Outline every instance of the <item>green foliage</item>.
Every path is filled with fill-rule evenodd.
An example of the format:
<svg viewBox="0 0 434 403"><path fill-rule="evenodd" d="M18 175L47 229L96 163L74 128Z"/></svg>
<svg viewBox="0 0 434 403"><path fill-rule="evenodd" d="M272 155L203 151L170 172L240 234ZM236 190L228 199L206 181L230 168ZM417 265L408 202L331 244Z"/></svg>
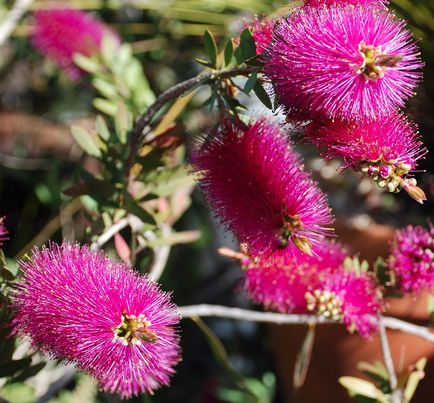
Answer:
<svg viewBox="0 0 434 403"><path fill-rule="evenodd" d="M275 395L276 380L274 374L268 372L263 375L262 379L248 378L244 379L244 385L247 390L237 389L220 388L217 392L218 398L225 402L238 403L272 403Z"/></svg>
<svg viewBox="0 0 434 403"><path fill-rule="evenodd" d="M207 30L206 29L204 36L205 51L209 59L210 63L210 67L216 68L217 66L217 46L214 38L211 33Z"/></svg>

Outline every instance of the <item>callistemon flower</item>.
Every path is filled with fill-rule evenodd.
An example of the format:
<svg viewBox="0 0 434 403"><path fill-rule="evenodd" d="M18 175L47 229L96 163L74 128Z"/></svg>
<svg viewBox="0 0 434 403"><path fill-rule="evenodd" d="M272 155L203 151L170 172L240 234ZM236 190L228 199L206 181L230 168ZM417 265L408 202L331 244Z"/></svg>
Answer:
<svg viewBox="0 0 434 403"><path fill-rule="evenodd" d="M314 291L308 291L305 295L308 310L316 314L332 320L344 322L350 332L358 331L363 337L369 337L378 327L378 317L382 307L379 290L370 275L364 272L358 273L351 271L342 270L325 277Z"/></svg>
<svg viewBox="0 0 434 403"><path fill-rule="evenodd" d="M275 253L294 255L298 249L309 255L331 230L327 226L333 221L325 196L307 174L302 169L299 156L295 153L289 140L277 125L268 122L262 118L255 123L251 124L224 122L219 129L209 133L208 137L199 141L198 147L192 151L191 161L194 169L199 175L199 182L207 198L222 222L234 232L240 243L243 243L250 256L261 256Z"/></svg>
<svg viewBox="0 0 434 403"><path fill-rule="evenodd" d="M245 268L245 289L253 301L262 305L266 308L284 313L308 313L305 296L307 292L313 292L326 277L340 269L347 254L346 249L337 243L325 243L317 247L315 256L300 255L296 259L285 256L271 256L267 258L244 260L242 263Z"/></svg>
<svg viewBox="0 0 434 403"><path fill-rule="evenodd" d="M271 20L261 19L255 15L254 19L249 22L244 24L244 28L251 28L252 34L256 47L256 51L257 55L261 55L267 48L270 44L272 40L273 32L275 21Z"/></svg>
<svg viewBox="0 0 434 403"><path fill-rule="evenodd" d="M397 232L392 243L391 255L388 262L388 266L393 279L398 288L405 292L418 292L425 288L429 291L434 290L434 228L430 223L430 228L426 229L421 226L409 226Z"/></svg>
<svg viewBox="0 0 434 403"><path fill-rule="evenodd" d="M8 235L8 231L4 223L5 217L0 217L0 247L3 243L3 242L9 239Z"/></svg>
<svg viewBox="0 0 434 403"><path fill-rule="evenodd" d="M422 65L417 48L412 40L410 31L405 28L405 22L397 20L393 14L377 7L351 6L343 6L338 4L333 6L313 7L302 7L275 26L273 43L266 55L265 65L265 73L272 81L276 95L291 120L321 120L325 118L351 120L381 115L387 115L398 107L403 106L406 99L412 95L415 87L421 76L418 71Z"/></svg>
<svg viewBox="0 0 434 403"><path fill-rule="evenodd" d="M345 167L349 167L356 171L360 171L374 180L380 188L385 188L390 192L398 192L403 188L416 200L421 203L426 200L425 194L417 185L417 180L406 176L417 167L417 161L428 152L420 140L417 126L402 114L395 113L388 116L380 117L376 119L364 119L360 121L348 123L340 121L308 125L305 134L307 139L317 145L324 148L326 158L332 158L339 157L343 159Z"/></svg>
<svg viewBox="0 0 434 403"><path fill-rule="evenodd" d="M19 263L23 274L16 286L12 297L18 327L23 334L28 335L35 345L55 358L66 359L96 378L104 391L119 394L125 398L144 392L151 393L161 385L167 385L174 371L173 367L179 360L179 344L176 326L180 320L176 306L171 302L169 294L162 292L158 285L145 276L141 276L124 264L111 262L102 252L91 252L86 246L64 243L60 246L55 244L41 250L35 249L29 261Z"/></svg>
<svg viewBox="0 0 434 403"><path fill-rule="evenodd" d="M78 53L89 56L99 52L101 47L102 41L105 36L110 37L113 43L119 44L119 38L109 27L89 14L78 10L66 8L59 9L50 9L37 11L33 14L35 25L34 31L32 35L32 43L39 51L54 62L68 73L71 78L76 79L80 77L83 73L73 62L73 55Z"/></svg>
<svg viewBox="0 0 434 403"><path fill-rule="evenodd" d="M337 4L343 6L350 5L375 6L384 6L390 1L386 0L304 0L304 5L307 6L317 7L325 5L329 6Z"/></svg>

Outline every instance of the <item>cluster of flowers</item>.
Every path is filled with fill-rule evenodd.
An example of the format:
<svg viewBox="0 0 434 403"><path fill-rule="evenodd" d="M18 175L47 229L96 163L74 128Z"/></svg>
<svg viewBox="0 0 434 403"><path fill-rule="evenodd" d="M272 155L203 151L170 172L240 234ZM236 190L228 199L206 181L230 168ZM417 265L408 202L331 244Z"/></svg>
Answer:
<svg viewBox="0 0 434 403"><path fill-rule="evenodd" d="M386 9L387 0L308 0L285 18L275 21L255 19L250 26L258 54L263 61L265 76L271 81L276 97L290 122L303 124L304 138L325 150L326 158L342 157L343 166L370 176L381 188L396 193L404 189L421 204L427 198L409 174L415 170L418 160L427 152L420 140L416 127L399 109L411 95L421 76L419 71L422 65L417 48L403 22ZM326 241L332 219L324 196L303 168L288 139L278 127L261 119L251 124L224 122L220 128L210 133L192 153L192 164L209 202L227 228L233 231L240 243L242 266L246 269L245 286L253 300L279 312L315 313L345 323L350 330L357 330L366 337L376 329L381 297L375 282L368 273L361 273L343 265L348 253L342 246ZM408 290L403 273L414 260L406 262L393 250L391 267L400 279L401 288ZM432 253L423 251L423 263L432 272ZM413 266L413 278L422 276L420 265ZM427 286L427 281L420 280L421 286Z"/></svg>
<svg viewBox="0 0 434 403"><path fill-rule="evenodd" d="M404 293L417 293L423 290L434 291L434 228L431 223L428 230L421 226L410 226L397 232L391 244L391 255L388 261L388 266L391 279L391 284Z"/></svg>
<svg viewBox="0 0 434 403"><path fill-rule="evenodd" d="M285 18L260 24L256 22L252 25L254 39L261 41L256 45L261 51L266 76L271 80L275 93L289 121L298 125L303 122L303 135L305 139L321 148L326 158L342 158L344 168L349 168L367 175L381 187L395 194L404 188L417 202L423 203L427 198L410 174L416 170L418 161L427 151L419 138L417 126L406 118L399 110L413 93L415 87L421 78L420 70L422 65L419 52L404 22L397 19L386 7L387 1L377 0L308 0ZM271 26L275 28L271 38L268 34ZM267 35L260 35L258 31L264 31Z"/></svg>
<svg viewBox="0 0 434 403"><path fill-rule="evenodd" d="M96 378L104 391L120 394L124 399L145 392L151 393L161 385L167 385L181 354L176 326L180 318L176 307L170 300L170 295L160 290L158 285L145 276L141 276L124 264L111 262L102 252L91 252L88 247L64 242L62 245L50 244L48 248L35 249L29 260L20 263L22 275L15 287L12 295L16 327L20 334L29 335L33 345L57 359L67 360Z"/></svg>
<svg viewBox="0 0 434 403"><path fill-rule="evenodd" d="M333 220L325 196L308 174L304 171L299 157L293 149L291 142L278 126L260 118L255 123L247 124L227 121L201 141L191 153L191 162L200 179L200 184L212 206L220 219L236 236L241 245L241 263L246 270L245 287L252 299L268 308L287 313L312 313L345 323L349 330L357 330L364 336L369 336L377 327L381 301L374 281L367 273L360 273L344 266L344 261L348 254L343 246L325 241L331 233L330 225Z"/></svg>

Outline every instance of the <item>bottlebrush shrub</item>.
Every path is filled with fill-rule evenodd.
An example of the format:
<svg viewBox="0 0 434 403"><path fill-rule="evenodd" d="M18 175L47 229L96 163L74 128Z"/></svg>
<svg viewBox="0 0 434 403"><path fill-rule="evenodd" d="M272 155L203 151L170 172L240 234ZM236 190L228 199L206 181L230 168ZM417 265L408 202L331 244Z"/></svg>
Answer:
<svg viewBox="0 0 434 403"><path fill-rule="evenodd" d="M434 291L434 228L431 223L429 229L419 226L409 226L404 229L397 231L391 245L391 255L388 261L388 265L393 282L396 287L402 291L408 293L417 293L424 289L430 291Z"/></svg>
<svg viewBox="0 0 434 403"><path fill-rule="evenodd" d="M249 255L258 256L269 255L273 253L292 256L300 250L308 254L333 230L326 227L331 224L332 218L325 196L308 174L302 170L300 158L292 148L291 141L282 133L281 128L260 118L256 123L246 125L239 121L235 123L227 120L217 129L210 132L208 136L198 140L191 153L191 162L199 178L199 183L211 205L222 222L234 232L240 243L243 243Z"/></svg>
<svg viewBox="0 0 434 403"><path fill-rule="evenodd" d="M81 11L67 8L49 9L36 11L33 15L35 27L31 40L34 46L44 55L55 62L59 67L66 71L72 79L77 79L81 77L83 73L73 62L73 54L78 53L89 56L99 52L104 36L108 36L116 45L120 43L119 37L106 25L89 14L85 13Z"/></svg>
<svg viewBox="0 0 434 403"><path fill-rule="evenodd" d="M413 95L413 91L421 76L419 70L422 65L417 48L412 40L410 31L405 28L405 22L397 20L392 13L380 9L376 7L335 5L326 7L302 7L275 25L273 43L265 58L265 73L272 81L276 95L291 120L321 120L325 118L351 120L387 115L398 107L402 107L406 99Z"/></svg>
<svg viewBox="0 0 434 403"><path fill-rule="evenodd" d="M299 255L296 259L286 256L271 256L267 258L248 260L243 262L245 273L245 289L252 300L268 309L284 313L308 313L306 300L305 296L307 292L313 292L325 277L337 271L342 267L344 260L348 253L344 247L337 243L324 243L317 248L315 256Z"/></svg>
<svg viewBox="0 0 434 403"><path fill-rule="evenodd" d="M422 190L418 188L416 179L406 177L410 172L416 169L418 162L428 151L420 140L417 126L404 115L399 113L374 119L364 119L360 121L354 121L350 123L339 121L308 125L304 131L306 140L324 149L324 154L327 159L338 157L344 161L344 168L350 167L355 171L360 171L370 176L381 188L385 188L391 192L398 192L403 188L416 200L422 203L426 198Z"/></svg>
<svg viewBox="0 0 434 403"><path fill-rule="evenodd" d="M374 280L369 273L344 270L339 270L326 277L312 293L308 292L306 296L308 310L333 320L342 321L350 332L358 331L364 337L368 337L377 330L379 315L382 308L381 298L381 294Z"/></svg>
<svg viewBox="0 0 434 403"><path fill-rule="evenodd" d="M145 276L140 276L124 264L111 262L104 254L91 252L86 246L81 247L75 244L64 243L60 246L55 244L41 250L35 249L29 261L21 262L22 277L16 285L12 296L17 326L20 332L30 337L32 343L55 358L65 359L95 377L104 391L120 394L124 398L144 392L151 393L161 385L168 385L170 376L174 373L173 367L179 360L179 342L176 327L180 319L176 307L170 300L169 294L162 292L157 285Z"/></svg>

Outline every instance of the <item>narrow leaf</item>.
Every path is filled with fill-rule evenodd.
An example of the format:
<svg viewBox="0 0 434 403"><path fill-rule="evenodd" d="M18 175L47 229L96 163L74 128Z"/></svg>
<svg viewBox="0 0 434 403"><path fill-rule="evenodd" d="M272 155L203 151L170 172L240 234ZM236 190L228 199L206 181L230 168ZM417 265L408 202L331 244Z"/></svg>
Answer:
<svg viewBox="0 0 434 403"><path fill-rule="evenodd" d="M94 60L79 53L75 53L73 56L73 62L80 68L85 71L93 74L97 72L100 68L99 64Z"/></svg>
<svg viewBox="0 0 434 403"><path fill-rule="evenodd" d="M233 56L233 49L234 51L233 41L234 40L230 39L226 46L224 50L224 54L225 66L227 66L231 63Z"/></svg>
<svg viewBox="0 0 434 403"><path fill-rule="evenodd" d="M257 81L257 72L253 72L248 79L245 84L244 88L244 92L247 94L249 94L251 92L255 85Z"/></svg>
<svg viewBox="0 0 434 403"><path fill-rule="evenodd" d="M241 34L240 39L240 43L239 47L235 50L235 56L238 63L240 64L251 58L256 57L256 47L255 42L253 38L251 30L247 27Z"/></svg>
<svg viewBox="0 0 434 403"><path fill-rule="evenodd" d="M206 54L207 54L210 61L212 67L216 67L217 59L217 47L213 36L207 29L204 34L204 41Z"/></svg>
<svg viewBox="0 0 434 403"><path fill-rule="evenodd" d="M408 379L406 387L404 391L404 402L406 403L410 402L413 397L418 385L420 381L425 376L424 371L427 361L425 357L417 361L415 366L415 370L411 373Z"/></svg>
<svg viewBox="0 0 434 403"><path fill-rule="evenodd" d="M272 109L272 103L267 93L260 83L257 80L253 88L254 91L259 100L269 109Z"/></svg>
<svg viewBox="0 0 434 403"><path fill-rule="evenodd" d="M126 206L129 212L138 217L142 222L150 224L155 224L155 221L151 214L150 214L141 207L138 205L136 203L130 196L125 197L126 202Z"/></svg>
<svg viewBox="0 0 434 403"><path fill-rule="evenodd" d="M363 372L369 376L374 378L376 381L380 381L389 380L389 375L387 371L384 367L382 363L378 362L374 365L367 362L362 361L357 364L357 369L362 372Z"/></svg>
<svg viewBox="0 0 434 403"><path fill-rule="evenodd" d="M351 395L359 395L370 398L379 400L380 402L384 403L388 402L385 396L373 383L358 378L347 376L338 378L339 383L343 386L349 391Z"/></svg>
<svg viewBox="0 0 434 403"><path fill-rule="evenodd" d="M98 110L110 116L114 116L116 113L117 108L116 105L112 102L102 98L95 98L93 101L93 106Z"/></svg>
<svg viewBox="0 0 434 403"><path fill-rule="evenodd" d="M106 123L104 119L101 115L98 115L96 118L95 124L95 128L97 132L100 136L102 138L106 141L108 141L110 137L110 133Z"/></svg>
<svg viewBox="0 0 434 403"><path fill-rule="evenodd" d="M296 390L302 387L305 381L308 369L310 362L313 349L315 337L315 326L310 326L307 333L300 350L297 355L294 371L293 380L293 385Z"/></svg>
<svg viewBox="0 0 434 403"><path fill-rule="evenodd" d="M125 144L127 140L127 135L128 131L132 128L133 120L131 114L127 109L125 103L119 102L117 106L117 110L115 116L115 125L116 133L121 144Z"/></svg>
<svg viewBox="0 0 434 403"><path fill-rule="evenodd" d="M88 131L81 127L77 126L71 126L71 132L74 138L81 148L88 154L97 158L99 158L103 155L101 151L92 135Z"/></svg>

